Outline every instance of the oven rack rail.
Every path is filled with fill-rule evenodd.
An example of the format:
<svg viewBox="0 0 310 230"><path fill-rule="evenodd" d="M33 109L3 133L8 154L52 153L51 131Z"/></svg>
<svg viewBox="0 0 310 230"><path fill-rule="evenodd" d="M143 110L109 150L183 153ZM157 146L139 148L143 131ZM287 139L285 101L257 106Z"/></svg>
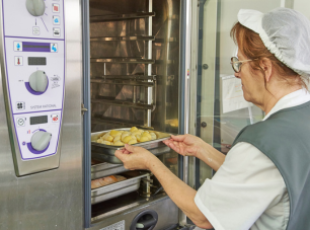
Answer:
<svg viewBox="0 0 310 230"><path fill-rule="evenodd" d="M100 22L113 21L124 20L135 19L144 18L155 17L155 12L146 12L148 13L142 12L136 12L138 13L122 14L117 14L105 15L101 15L91 16L90 18L90 22L93 23Z"/></svg>
<svg viewBox="0 0 310 230"><path fill-rule="evenodd" d="M103 42L120 41L144 41L146 40L155 41L155 37L153 36L103 36L101 37L92 37L90 38L90 42Z"/></svg>

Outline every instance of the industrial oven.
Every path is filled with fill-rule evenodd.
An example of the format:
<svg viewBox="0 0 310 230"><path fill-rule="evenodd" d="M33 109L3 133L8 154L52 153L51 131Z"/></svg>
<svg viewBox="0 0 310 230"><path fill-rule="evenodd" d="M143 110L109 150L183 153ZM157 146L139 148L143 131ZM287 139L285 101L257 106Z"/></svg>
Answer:
<svg viewBox="0 0 310 230"><path fill-rule="evenodd" d="M242 100L240 91L231 91L231 86L236 90L241 83L233 77L233 72L229 63L230 57L235 54L235 47L228 34L240 8L253 8L264 12L280 6L303 10L301 0L289 1L247 0L241 1L219 0L22 0L0 0L0 59L1 63L0 104L0 229L11 230L47 229L74 230L114 230L153 229L162 230L195 228L165 193L154 176L148 171L127 171L113 155L114 148L106 148L95 143L98 135L109 130L123 130L131 127L171 134L191 133L200 137L222 152L227 153L234 138L243 127L261 119L263 114L258 108ZM198 159L180 156L160 142L144 144L156 156L174 173L197 190L206 178L212 177L212 170ZM127 178L122 181L91 190L91 181L111 175Z"/></svg>
<svg viewBox="0 0 310 230"><path fill-rule="evenodd" d="M121 0L117 1L85 0L2 0L1 5L1 121L1 200L0 229L180 229L179 221L182 215L150 172L144 171L129 172L112 156L107 157L105 149L99 148L92 144L93 134L106 130L121 129L134 126L140 129L161 131L167 134L184 132L187 127L188 111L185 104L187 95L182 92L189 85L186 79L189 63L185 54L188 41L186 21L189 17L189 1ZM189 163L158 141L155 145L149 144L148 148L162 160L175 174L182 176ZM125 175L126 180L96 189L91 189L91 180L111 175Z"/></svg>

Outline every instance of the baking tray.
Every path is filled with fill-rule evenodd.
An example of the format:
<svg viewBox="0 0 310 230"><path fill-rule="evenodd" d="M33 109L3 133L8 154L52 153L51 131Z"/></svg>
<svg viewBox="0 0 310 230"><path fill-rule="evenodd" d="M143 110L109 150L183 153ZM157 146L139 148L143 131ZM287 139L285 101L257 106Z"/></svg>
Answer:
<svg viewBox="0 0 310 230"><path fill-rule="evenodd" d="M92 151L93 149L97 151L101 149L102 150L107 154L114 156L116 150L119 150L125 147L123 146L112 146L99 143L96 142L100 134L108 132L113 130L107 130L103 131L102 131L94 133L91 134L91 137ZM146 149L151 149L159 147L165 145L162 141L169 139L171 135L167 133L161 132L160 133L165 137L151 141L134 144L132 145L135 146L142 147ZM114 130L121 131L128 131L131 129L129 128L121 128L119 129L114 129Z"/></svg>
<svg viewBox="0 0 310 230"><path fill-rule="evenodd" d="M145 178L150 177L150 173L145 172L141 175L135 176L131 178L129 178L123 181L118 182L98 188L94 189L91 190L91 203L94 204L101 202L132 192L137 191L139 188L141 179ZM138 172L140 171L136 171L134 172Z"/></svg>
<svg viewBox="0 0 310 230"><path fill-rule="evenodd" d="M119 164L113 164L105 162L104 163L96 164L91 166L91 178L92 180L95 179L111 175L121 173L129 170L125 169L123 165Z"/></svg>
<svg viewBox="0 0 310 230"><path fill-rule="evenodd" d="M92 150L92 159L100 161L104 161L113 164L123 164L121 160L120 160L115 156L108 154L106 154L102 149L99 151ZM159 155L170 152L171 150L169 147L163 144L164 145L153 149L148 149L148 151L149 151L155 155Z"/></svg>
<svg viewBox="0 0 310 230"><path fill-rule="evenodd" d="M100 134L111 131L112 130L105 130L100 132L92 133L91 136L92 154L92 158L95 160L99 160L107 162L114 164L122 164L122 162L116 157L115 156L115 151L119 150L124 148L124 146L112 146L99 143L96 142ZM166 146L163 142L165 140L170 139L170 134L162 132L160 132L163 136L163 138L161 138L151 141L140 143L134 144L133 146L143 147L151 152L156 155L162 154L170 151L170 148ZM115 130L124 131L128 131L131 129L129 128L121 128L119 129L113 129ZM160 148L162 151L160 152L156 149Z"/></svg>

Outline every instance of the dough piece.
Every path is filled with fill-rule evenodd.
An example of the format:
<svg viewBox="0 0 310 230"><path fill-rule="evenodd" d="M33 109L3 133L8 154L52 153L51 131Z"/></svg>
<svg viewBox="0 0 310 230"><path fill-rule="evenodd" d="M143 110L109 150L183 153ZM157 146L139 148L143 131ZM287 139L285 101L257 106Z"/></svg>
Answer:
<svg viewBox="0 0 310 230"><path fill-rule="evenodd" d="M101 138L102 139L105 141L111 141L109 142L113 141L113 137L109 135L106 135Z"/></svg>
<svg viewBox="0 0 310 230"><path fill-rule="evenodd" d="M132 127L130 130L131 133L137 131L139 129L136 127Z"/></svg>
<svg viewBox="0 0 310 230"><path fill-rule="evenodd" d="M147 132L145 132L140 136L143 137L147 137L148 139L149 142L152 138L151 134Z"/></svg>
<svg viewBox="0 0 310 230"><path fill-rule="evenodd" d="M112 130L110 133L111 136L115 138L116 136L120 136L122 133L121 132L116 130Z"/></svg>
<svg viewBox="0 0 310 230"><path fill-rule="evenodd" d="M149 141L149 138L145 136L143 136L140 138L140 142L145 142Z"/></svg>
<svg viewBox="0 0 310 230"><path fill-rule="evenodd" d="M118 146L124 146L124 143L120 141L116 141L118 142L114 142L113 145Z"/></svg>
<svg viewBox="0 0 310 230"><path fill-rule="evenodd" d="M122 141L127 144L132 138L132 136L126 136Z"/></svg>
<svg viewBox="0 0 310 230"><path fill-rule="evenodd" d="M127 143L130 145L132 145L138 143L137 140L133 139L132 139Z"/></svg>
<svg viewBox="0 0 310 230"><path fill-rule="evenodd" d="M124 141L124 138L130 135L130 133L128 132L124 132L121 137L121 140Z"/></svg>
<svg viewBox="0 0 310 230"><path fill-rule="evenodd" d="M150 133L151 137L151 140L156 140L157 138L157 137L155 133Z"/></svg>
<svg viewBox="0 0 310 230"><path fill-rule="evenodd" d="M101 185L98 179L94 180L92 180L91 183L91 189L95 189L96 188L101 187Z"/></svg>
<svg viewBox="0 0 310 230"><path fill-rule="evenodd" d="M113 144L109 141L103 141L102 144L108 145L112 145Z"/></svg>
<svg viewBox="0 0 310 230"><path fill-rule="evenodd" d="M116 136L113 141L113 142L117 142L121 140L121 136Z"/></svg>
<svg viewBox="0 0 310 230"><path fill-rule="evenodd" d="M109 176L97 179L91 181L91 189L99 188L100 187L111 184L117 182L122 181L127 179L123 176L117 175L112 175L110 176Z"/></svg>

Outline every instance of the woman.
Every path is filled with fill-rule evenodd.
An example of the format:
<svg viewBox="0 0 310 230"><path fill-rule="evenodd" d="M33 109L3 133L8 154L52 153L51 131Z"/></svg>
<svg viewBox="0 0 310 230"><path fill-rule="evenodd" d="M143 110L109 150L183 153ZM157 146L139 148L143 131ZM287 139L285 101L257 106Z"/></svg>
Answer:
<svg viewBox="0 0 310 230"><path fill-rule="evenodd" d="M129 169L148 169L152 171L176 205L199 227L208 229L213 227L217 230L234 229L238 230L255 229L310 229L310 221L307 215L310 210L310 143L309 139L310 129L310 97L304 80L310 76L310 23L307 18L294 10L283 8L279 8L265 14L252 10L240 10L238 14L238 23L231 29L231 35L239 48L237 57L232 58L231 62L236 77L241 79L244 98L262 109L266 115L263 121L247 127L240 132L234 142L233 147L226 156L198 138L191 135L174 136L164 143L181 155L197 157L206 163L217 172L211 180L207 179L197 192L175 176L153 155L146 150L138 147L126 146L125 150L116 152L116 156L124 162L124 166Z"/></svg>

